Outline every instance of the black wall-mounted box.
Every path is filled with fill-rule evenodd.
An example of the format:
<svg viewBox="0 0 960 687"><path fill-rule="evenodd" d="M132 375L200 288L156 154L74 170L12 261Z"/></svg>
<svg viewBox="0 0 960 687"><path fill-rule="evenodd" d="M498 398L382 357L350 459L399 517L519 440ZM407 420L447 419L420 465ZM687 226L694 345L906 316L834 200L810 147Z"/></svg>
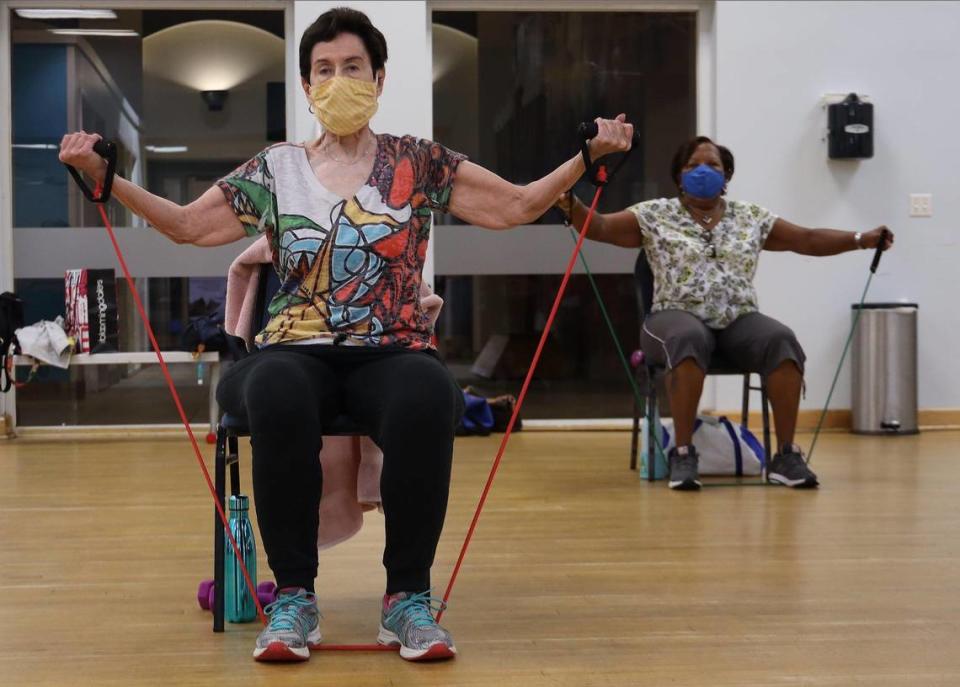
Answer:
<svg viewBox="0 0 960 687"><path fill-rule="evenodd" d="M855 93L851 93L840 103L828 105L828 153L830 159L855 159L872 158L874 149L873 104L864 102Z"/></svg>

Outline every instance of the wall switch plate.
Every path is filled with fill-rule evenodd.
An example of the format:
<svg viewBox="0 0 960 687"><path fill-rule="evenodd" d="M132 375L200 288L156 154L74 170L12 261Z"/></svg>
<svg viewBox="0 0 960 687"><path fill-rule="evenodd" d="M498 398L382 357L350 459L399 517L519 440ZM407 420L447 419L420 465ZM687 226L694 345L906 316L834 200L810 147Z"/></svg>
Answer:
<svg viewBox="0 0 960 687"><path fill-rule="evenodd" d="M932 217L933 213L932 208L932 194L910 194L910 204L909 217Z"/></svg>

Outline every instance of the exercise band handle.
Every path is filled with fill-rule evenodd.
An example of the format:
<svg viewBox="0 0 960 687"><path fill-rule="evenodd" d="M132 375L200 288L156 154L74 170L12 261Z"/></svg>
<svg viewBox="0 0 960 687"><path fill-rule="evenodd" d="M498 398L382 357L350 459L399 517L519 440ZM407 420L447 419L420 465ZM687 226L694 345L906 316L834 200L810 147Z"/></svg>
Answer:
<svg viewBox="0 0 960 687"><path fill-rule="evenodd" d="M93 147L94 152L99 155L107 161L107 171L98 196L87 185L78 171L71 165L64 163L73 178L80 188L87 200L96 203L106 203L110 198L113 180L115 174L117 155L116 145L111 141L103 139L96 141Z"/></svg>
<svg viewBox="0 0 960 687"><path fill-rule="evenodd" d="M597 136L599 132L598 124L594 121L589 122L582 122L578 128L578 135L585 140L591 139ZM640 142L640 136L638 132L634 132L633 137L633 144L635 145Z"/></svg>
<svg viewBox="0 0 960 687"><path fill-rule="evenodd" d="M582 122L578 127L578 136L580 140L581 151L588 176L595 186L602 186L609 182L624 164L640 141L640 135L635 131L632 138L631 148L627 151L613 170L607 173L604 165L596 164L591 160L588 145L588 141L598 135L599 129L597 122Z"/></svg>
<svg viewBox="0 0 960 687"><path fill-rule="evenodd" d="M879 242L875 250L875 253L870 268L870 272L875 274L879 265L884 249L885 242L890 234L887 229L882 230Z"/></svg>

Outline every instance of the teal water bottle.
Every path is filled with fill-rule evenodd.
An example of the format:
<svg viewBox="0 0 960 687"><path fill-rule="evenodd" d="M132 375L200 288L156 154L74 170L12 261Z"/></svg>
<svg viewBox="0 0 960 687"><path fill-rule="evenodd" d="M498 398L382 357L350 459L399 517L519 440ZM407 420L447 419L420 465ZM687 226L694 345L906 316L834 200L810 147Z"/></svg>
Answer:
<svg viewBox="0 0 960 687"><path fill-rule="evenodd" d="M225 534L225 566L224 575L225 585L224 608L226 621L233 623L251 622L257 618L256 606L247 586L241 567L237 563L236 556ZM230 496L229 503L229 518L230 530L237 544L255 589L257 584L255 538L248 514L249 508L249 500L247 496Z"/></svg>

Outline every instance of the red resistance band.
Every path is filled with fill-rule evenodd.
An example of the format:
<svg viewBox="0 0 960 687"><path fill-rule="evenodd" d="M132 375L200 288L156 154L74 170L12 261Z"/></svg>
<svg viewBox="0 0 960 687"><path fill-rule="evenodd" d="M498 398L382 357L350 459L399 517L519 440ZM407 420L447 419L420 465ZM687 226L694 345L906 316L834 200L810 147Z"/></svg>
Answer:
<svg viewBox="0 0 960 687"><path fill-rule="evenodd" d="M493 482L499 467L514 426L524 401L531 381L565 292L577 258L580 252L596 209L607 175L605 167L601 165L596 172L599 183L563 278L516 403L488 477L447 587L436 619L439 622L445 610L453 588Z"/></svg>
<svg viewBox="0 0 960 687"><path fill-rule="evenodd" d="M602 191L602 185L607 179L606 169L600 165L597 174L598 186L561 283L502 441L483 490L443 598L443 602L436 616L437 623L441 619L463 562L519 414L544 347L593 217ZM98 208L121 267L124 276L157 358L178 413L187 433L196 458L224 529L262 623L266 625L267 619L258 598L256 590L231 531L225 514L203 459L198 443L187 418L180 398L166 364L141 300L119 246L111 224L101 202ZM337 645L320 645L319 649L329 651L397 651L399 647L373 644ZM102 189L98 184L95 195L100 196Z"/></svg>
<svg viewBox="0 0 960 687"><path fill-rule="evenodd" d="M98 208L121 267L124 276L157 358L169 390L181 420L185 428L209 491L214 501L217 513L224 526L224 529L257 610L258 615L262 623L267 624L267 618L259 601L255 586L244 563L236 542L230 529L229 524L205 464L196 438L191 428L183 407L182 403L162 354L146 312L122 254L110 222L104 209L104 203L99 203ZM102 187L98 185L95 192L98 198L102 191Z"/></svg>

